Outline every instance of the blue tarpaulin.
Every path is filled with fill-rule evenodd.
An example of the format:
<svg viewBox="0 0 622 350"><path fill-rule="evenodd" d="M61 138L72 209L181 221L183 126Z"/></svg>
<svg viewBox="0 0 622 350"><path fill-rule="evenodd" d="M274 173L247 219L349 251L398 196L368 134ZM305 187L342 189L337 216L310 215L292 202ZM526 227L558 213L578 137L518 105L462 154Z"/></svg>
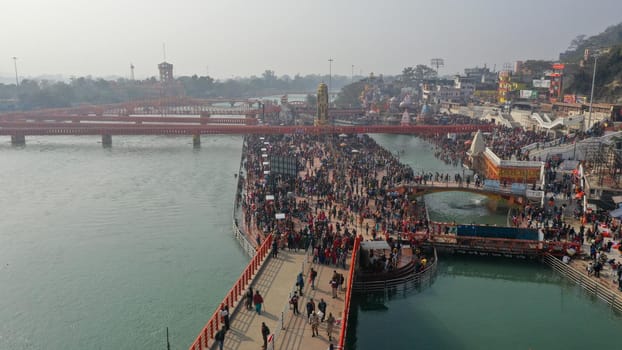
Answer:
<svg viewBox="0 0 622 350"><path fill-rule="evenodd" d="M615 218L619 218L622 217L622 208L618 208L610 212L610 216Z"/></svg>

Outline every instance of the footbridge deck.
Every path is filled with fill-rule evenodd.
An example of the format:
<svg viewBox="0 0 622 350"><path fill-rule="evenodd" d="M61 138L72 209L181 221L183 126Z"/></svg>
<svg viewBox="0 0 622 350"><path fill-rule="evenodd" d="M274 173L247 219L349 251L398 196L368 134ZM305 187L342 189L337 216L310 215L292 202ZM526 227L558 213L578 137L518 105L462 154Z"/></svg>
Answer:
<svg viewBox="0 0 622 350"><path fill-rule="evenodd" d="M269 235L258 249L251 261L231 290L223 300L222 305L229 305L231 316L231 328L225 335L224 348L237 350L258 349L263 345L261 329L263 321L272 332L268 338L268 349L295 350L309 349L325 350L332 341L335 349L342 349L344 343L354 269L352 263L356 258L360 239L355 240L353 253L346 269L326 265L312 264L310 249L306 252L302 250L298 251L279 250L277 257L273 257L271 253L272 235ZM317 304L323 298L327 304L326 317L330 312L337 320L332 335L332 340L328 338L326 322L320 324L318 336L311 337L311 328L306 315L305 306L310 297ZM217 349L217 343L214 339L216 332L223 326L218 308L190 346L189 350ZM305 279L305 287L298 306L300 314L295 316L289 305L290 297L296 289L296 276L302 272ZM261 314L257 313L254 308L247 309L244 300L245 294L249 286L262 295L264 302ZM330 283L334 270L346 276L345 288L337 292L337 297L333 298ZM306 282L311 265L317 272L315 290ZM241 240L247 239L234 227L237 238ZM247 240L242 246L252 246Z"/></svg>

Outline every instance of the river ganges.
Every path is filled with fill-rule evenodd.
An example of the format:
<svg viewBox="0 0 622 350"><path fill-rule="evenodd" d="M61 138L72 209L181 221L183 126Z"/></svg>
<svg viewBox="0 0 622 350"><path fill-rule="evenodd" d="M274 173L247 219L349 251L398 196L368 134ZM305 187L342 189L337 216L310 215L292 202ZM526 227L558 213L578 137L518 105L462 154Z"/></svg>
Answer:
<svg viewBox="0 0 622 350"><path fill-rule="evenodd" d="M233 175L239 170L242 136L205 136L202 149L193 149L190 139L179 137L119 137L112 148L102 148L99 137L60 137L32 137L24 148L12 147L7 139L1 139L0 156L2 163L0 209L0 349L50 349L54 350L103 349L166 349L166 327L169 327L171 349L186 349L249 260L231 236L232 210L237 180Z"/></svg>

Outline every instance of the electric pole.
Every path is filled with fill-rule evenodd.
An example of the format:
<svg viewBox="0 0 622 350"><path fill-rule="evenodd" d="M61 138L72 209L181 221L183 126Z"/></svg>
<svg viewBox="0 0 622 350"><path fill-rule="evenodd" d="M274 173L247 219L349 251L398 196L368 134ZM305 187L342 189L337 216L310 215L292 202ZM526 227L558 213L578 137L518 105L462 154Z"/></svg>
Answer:
<svg viewBox="0 0 622 350"><path fill-rule="evenodd" d="M19 81L17 67L17 57L13 56L12 58L14 61L15 78L16 80L16 87L19 87Z"/></svg>
<svg viewBox="0 0 622 350"><path fill-rule="evenodd" d="M335 60L331 58L328 59L329 63L329 78L328 93L329 97L330 97L330 94L332 83L332 62ZM330 105L330 101L329 102Z"/></svg>

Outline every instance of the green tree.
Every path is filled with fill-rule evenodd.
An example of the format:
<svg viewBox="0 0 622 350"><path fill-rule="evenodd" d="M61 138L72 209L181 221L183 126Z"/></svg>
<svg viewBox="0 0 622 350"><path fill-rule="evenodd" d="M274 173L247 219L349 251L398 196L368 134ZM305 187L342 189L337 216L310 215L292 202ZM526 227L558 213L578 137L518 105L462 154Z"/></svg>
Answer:
<svg viewBox="0 0 622 350"><path fill-rule="evenodd" d="M360 97L365 85L364 81L359 81L348 85L344 86L338 94L335 100L335 106L342 108L357 108L361 106Z"/></svg>
<svg viewBox="0 0 622 350"><path fill-rule="evenodd" d="M414 71L414 79L418 81L428 80L435 79L437 76L437 72L432 68L425 65L419 64L415 66Z"/></svg>
<svg viewBox="0 0 622 350"><path fill-rule="evenodd" d="M415 69L412 67L405 67L402 72L401 79L402 82L407 86L412 84L415 80Z"/></svg>
<svg viewBox="0 0 622 350"><path fill-rule="evenodd" d="M584 44L586 36L585 34L582 34L578 35L571 41L569 46L567 50L569 51L573 51L578 49L582 44Z"/></svg>

